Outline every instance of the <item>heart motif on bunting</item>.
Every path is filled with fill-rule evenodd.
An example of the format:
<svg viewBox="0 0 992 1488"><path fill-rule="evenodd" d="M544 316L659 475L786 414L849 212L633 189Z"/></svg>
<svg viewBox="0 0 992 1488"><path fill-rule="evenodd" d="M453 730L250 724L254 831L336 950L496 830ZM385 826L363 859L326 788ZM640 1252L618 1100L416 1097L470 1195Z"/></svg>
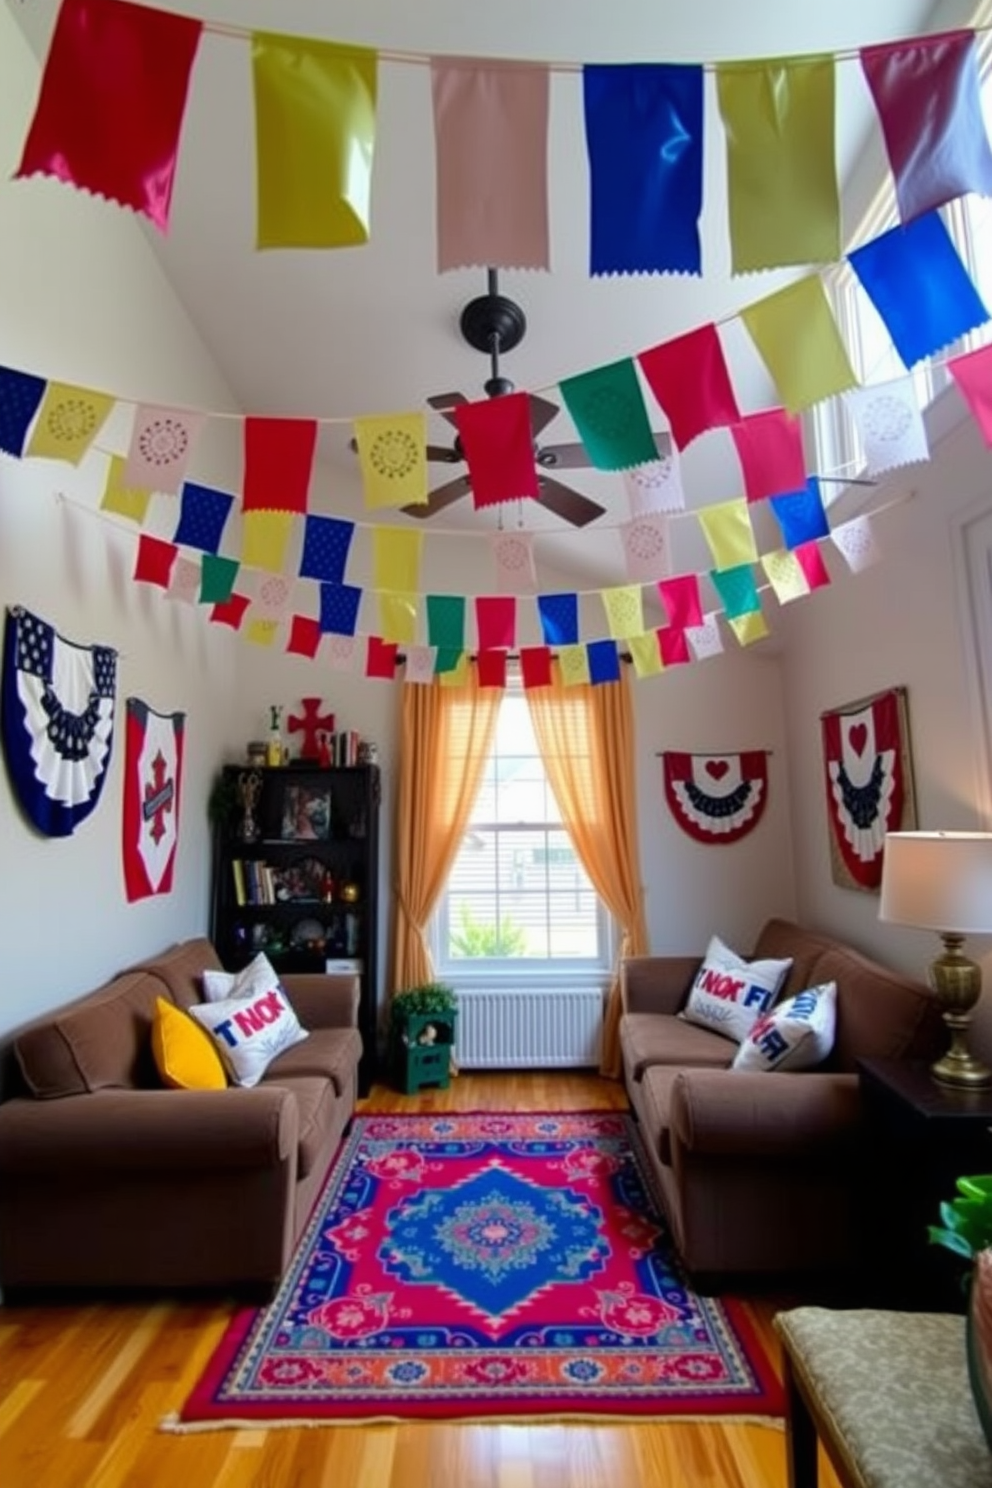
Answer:
<svg viewBox="0 0 992 1488"><path fill-rule="evenodd" d="M862 757L867 740L868 734L867 726L863 724L857 724L850 729L849 734L849 741L853 750L858 757Z"/></svg>
<svg viewBox="0 0 992 1488"><path fill-rule="evenodd" d="M722 759L708 761L705 767L707 774L714 780L719 781L723 779L729 771L730 767L727 761Z"/></svg>

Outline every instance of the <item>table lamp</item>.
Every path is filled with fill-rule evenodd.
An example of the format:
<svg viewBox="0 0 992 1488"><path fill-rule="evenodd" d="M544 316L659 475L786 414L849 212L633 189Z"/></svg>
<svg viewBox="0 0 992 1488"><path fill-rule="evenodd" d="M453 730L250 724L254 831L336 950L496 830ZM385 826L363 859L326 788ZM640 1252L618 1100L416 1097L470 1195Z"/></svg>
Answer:
<svg viewBox="0 0 992 1488"><path fill-rule="evenodd" d="M961 951L966 933L992 933L992 834L968 832L889 832L885 837L879 915L880 920L934 930L940 935L945 949L929 966L929 981L951 1036L947 1053L931 1067L935 1079L948 1085L972 1088L992 1084L992 1071L970 1054L966 1042L972 1010L981 995L982 969Z"/></svg>

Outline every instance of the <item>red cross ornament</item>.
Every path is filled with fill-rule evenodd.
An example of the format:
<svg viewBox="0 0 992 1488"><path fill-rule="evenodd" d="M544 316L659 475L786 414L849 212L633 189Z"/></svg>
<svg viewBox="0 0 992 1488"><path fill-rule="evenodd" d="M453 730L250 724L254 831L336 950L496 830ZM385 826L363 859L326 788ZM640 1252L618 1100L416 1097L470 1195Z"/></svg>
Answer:
<svg viewBox="0 0 992 1488"><path fill-rule="evenodd" d="M156 846L166 833L165 815L174 809L174 782L168 775L166 763L160 750L152 761L152 781L145 785L143 795L142 814L145 821L151 821L150 834Z"/></svg>
<svg viewBox="0 0 992 1488"><path fill-rule="evenodd" d="M291 714L288 719L288 728L290 733L301 732L303 736L300 751L300 759L320 759L320 749L319 732L324 731L333 732L335 725L335 715L331 713L321 714L322 700L318 697L306 697L301 700L302 716Z"/></svg>

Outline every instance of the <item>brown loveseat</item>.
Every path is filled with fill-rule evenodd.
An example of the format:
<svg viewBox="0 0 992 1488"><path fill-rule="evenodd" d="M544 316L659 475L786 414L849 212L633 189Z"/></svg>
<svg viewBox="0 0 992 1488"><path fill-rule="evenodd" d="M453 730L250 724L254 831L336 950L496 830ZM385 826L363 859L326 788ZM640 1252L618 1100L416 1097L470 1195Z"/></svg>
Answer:
<svg viewBox="0 0 992 1488"><path fill-rule="evenodd" d="M138 966L20 1031L2 1052L3 1091L0 1101L0 1285L8 1298L22 1289L111 1288L270 1287L281 1277L354 1108L361 1041L357 1028L358 986L355 976L297 975L282 980L308 1038L276 1057L257 1087L190 1091L163 1088L150 1050L155 999L163 997L184 1008L200 1000L200 973L221 966L211 942L197 938Z"/></svg>
<svg viewBox="0 0 992 1488"><path fill-rule="evenodd" d="M777 1001L831 979L837 983L837 1025L834 1049L824 1064L809 1071L758 1073L730 1070L737 1043L676 1016L686 1000L701 958L649 956L627 958L621 973L623 1004L620 1032L626 1086L652 1163L677 1249L700 1288L749 1274L843 1271L857 1264L856 1213L859 1202L859 1151L863 1137L856 1060L934 1057L947 1041L929 989L880 965L842 943L775 918L762 929L750 959L793 957L793 965Z"/></svg>

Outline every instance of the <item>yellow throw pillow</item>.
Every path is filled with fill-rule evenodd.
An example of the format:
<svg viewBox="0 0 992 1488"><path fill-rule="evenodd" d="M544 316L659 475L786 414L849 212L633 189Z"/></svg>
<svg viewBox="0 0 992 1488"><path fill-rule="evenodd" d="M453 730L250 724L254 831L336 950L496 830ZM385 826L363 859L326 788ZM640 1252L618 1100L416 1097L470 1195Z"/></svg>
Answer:
<svg viewBox="0 0 992 1488"><path fill-rule="evenodd" d="M215 1045L209 1035L186 1013L160 996L157 1000L152 1033L153 1056L160 1076L167 1086L177 1089L221 1089L227 1086L226 1072Z"/></svg>

